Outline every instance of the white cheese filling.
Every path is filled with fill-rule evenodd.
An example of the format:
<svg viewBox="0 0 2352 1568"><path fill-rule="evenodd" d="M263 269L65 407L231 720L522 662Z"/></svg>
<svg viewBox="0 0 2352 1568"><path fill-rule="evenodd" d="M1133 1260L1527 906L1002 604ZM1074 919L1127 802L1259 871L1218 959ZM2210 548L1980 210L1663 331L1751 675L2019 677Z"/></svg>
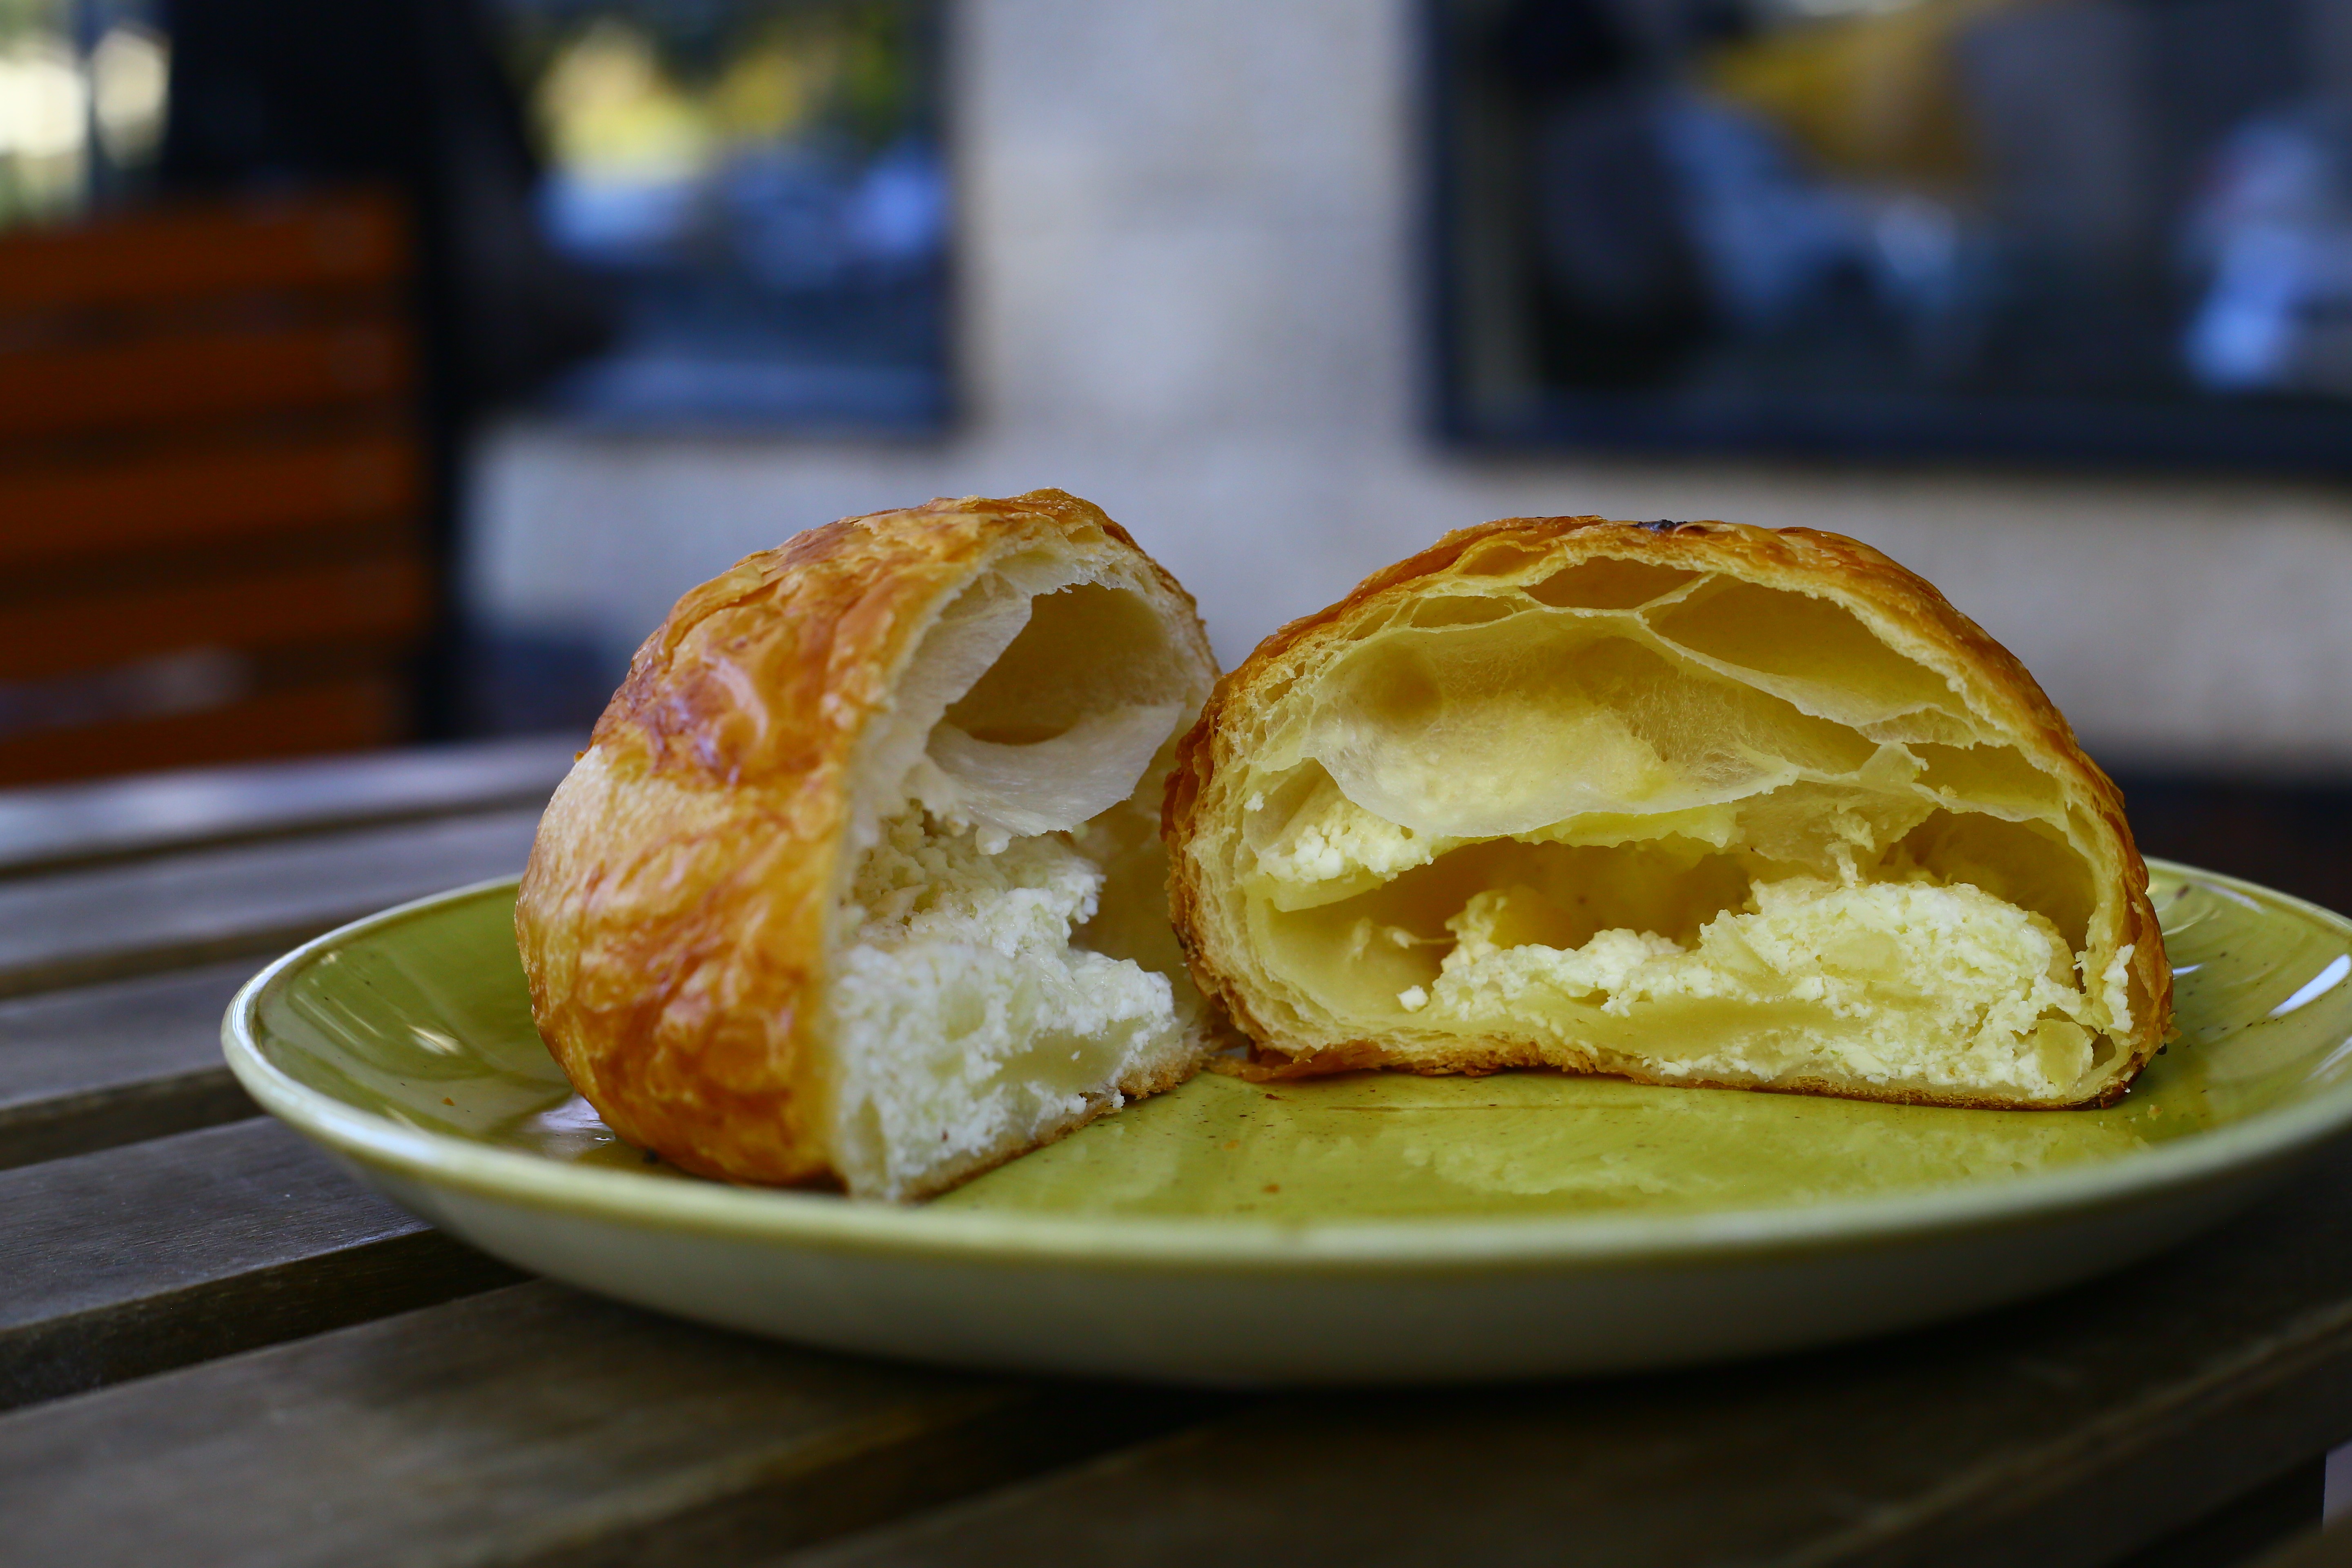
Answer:
<svg viewBox="0 0 2352 1568"><path fill-rule="evenodd" d="M1897 882L1850 885L1797 877L1755 887L1753 911L1727 911L1705 923L1689 949L1653 933L1605 929L1572 950L1511 939L1511 931L1541 928L1540 893L1518 886L1479 892L1448 925L1457 939L1425 995L1397 998L1423 1024L1481 1029L1503 1023L1610 1051L1614 1019L1643 1026L1642 1068L1664 1077L1709 1076L1768 1082L1823 1070L1886 1087L1998 1087L2039 1099L2066 1094L2092 1067L2091 1001L2074 985L2072 953L2051 921L1968 885ZM1753 1020L1743 1029L1720 1027L1727 1004Z"/></svg>
<svg viewBox="0 0 2352 1568"><path fill-rule="evenodd" d="M1072 946L1073 933L1095 914L1105 874L1060 832L1011 838L991 855L972 828L950 829L914 808L882 824L881 840L861 861L843 918L853 932L837 953L830 993L835 1036L836 1135L849 1157L881 1174L886 1196L919 1189L935 1172L967 1166L996 1149L1034 1141L1101 1102L1120 1103L1113 1084L1133 1065L1175 1047L1180 1031L1170 980L1138 964Z"/></svg>

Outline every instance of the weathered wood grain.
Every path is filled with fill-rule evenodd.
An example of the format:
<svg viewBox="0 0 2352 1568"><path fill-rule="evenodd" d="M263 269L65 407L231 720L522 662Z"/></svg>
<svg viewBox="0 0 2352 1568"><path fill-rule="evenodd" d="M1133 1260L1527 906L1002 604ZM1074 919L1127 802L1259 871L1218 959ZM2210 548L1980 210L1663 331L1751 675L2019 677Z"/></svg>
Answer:
<svg viewBox="0 0 2352 1568"><path fill-rule="evenodd" d="M792 1560L797 1568L1038 1563L1063 1564L1607 1564L1611 1568L1695 1568L1701 1564L2101 1564L2160 1538L2352 1436L2352 1154L2339 1152L2263 1210L2189 1248L2093 1286L1946 1328L1778 1362L1664 1376L1461 1393L1293 1397L1042 1482Z"/></svg>
<svg viewBox="0 0 2352 1568"><path fill-rule="evenodd" d="M516 1272L457 1244L361 1187L278 1123L254 1120L0 1173L0 1407L31 1403L361 1321L514 1280Z"/></svg>
<svg viewBox="0 0 2352 1568"><path fill-rule="evenodd" d="M569 769L583 737L534 737L310 761L186 770L87 784L0 791L0 874L20 873L171 850L512 806L540 806Z"/></svg>
<svg viewBox="0 0 2352 1568"><path fill-rule="evenodd" d="M242 770L247 788L51 792L46 826L25 796L1 796L0 1148L1 1274L0 1558L21 1563L554 1564L771 1563L805 1568L992 1563L1740 1565L2111 1564L2269 1487L2352 1432L2352 1149L2227 1231L2109 1281L1955 1326L1818 1354L1665 1376L1445 1393L1291 1396L1253 1405L1101 1385L1013 1384L852 1362L665 1321L515 1276L373 1198L267 1120L155 1134L248 1110L217 1064L217 1013L259 955L383 903L520 867L538 803L570 758L561 743L488 767L401 776L417 754L323 770ZM2342 1531L2273 1568L2352 1562ZM2177 1555L2135 1558L2124 1568L2186 1568ZM512 794L473 794L506 766Z"/></svg>
<svg viewBox="0 0 2352 1568"><path fill-rule="evenodd" d="M220 1058L220 1018L231 996L256 965L241 960L188 971L0 1001L0 1168L17 1166L240 1119L256 1110Z"/></svg>
<svg viewBox="0 0 2352 1568"><path fill-rule="evenodd" d="M824 1356L661 1320L533 1283L0 1418L0 1506L9 1562L27 1568L150 1563L164 1547L178 1568L266 1563L286 1568L436 1568L498 1564L706 1564L743 1561L1051 1466L1198 1410L1197 1401L1116 1390L1026 1387Z"/></svg>
<svg viewBox="0 0 2352 1568"><path fill-rule="evenodd" d="M521 870L540 814L531 807L212 848L0 882L0 997L248 955L268 955L363 913L450 887Z"/></svg>

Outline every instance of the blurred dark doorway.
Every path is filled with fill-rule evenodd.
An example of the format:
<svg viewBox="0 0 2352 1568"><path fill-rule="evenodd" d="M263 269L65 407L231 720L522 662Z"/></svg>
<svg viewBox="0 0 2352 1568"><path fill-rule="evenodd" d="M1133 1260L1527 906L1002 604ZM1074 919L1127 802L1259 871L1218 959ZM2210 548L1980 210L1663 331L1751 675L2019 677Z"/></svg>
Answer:
<svg viewBox="0 0 2352 1568"><path fill-rule="evenodd" d="M475 436L502 409L575 427L930 435L949 418L950 193L942 132L940 0L11 0L0 5L0 279L58 279L88 266L124 285L93 292L30 282L0 307L0 382L102 374L127 342L169 357L205 333L220 354L184 407L158 426L128 380L101 387L68 430L26 400L39 432L0 429L0 508L19 525L0 553L38 567L16 598L72 576L230 575L304 558L412 550L425 565L421 611L383 612L369 658L422 646L416 679L368 718L279 736L290 749L585 725L625 661L601 628L469 623L460 600L462 474ZM22 676L0 657L0 750L19 737L55 759L70 731L84 770L166 763L181 754L157 741L105 744L91 724L173 721L184 746L219 747L200 714L286 681L357 672L350 647L247 658L250 616L224 610L224 620L184 628L207 678L97 668ZM256 401L257 365L342 330L392 334L382 374L343 382L324 360L277 402ZM332 232L352 203L380 216L390 243L363 288L328 265L325 282L303 280L306 209ZM295 468L243 469L235 504L222 499L212 446L253 456L278 441ZM319 492L328 447L363 439L372 455ZM186 249L198 235L236 235L236 268ZM172 546L134 553L123 530ZM137 257L135 279L107 258Z"/></svg>
<svg viewBox="0 0 2352 1568"><path fill-rule="evenodd" d="M447 736L473 729L470 630L458 616L456 573L462 460L467 434L487 411L523 396L610 339L612 305L592 279L556 254L541 235L535 205L541 172L483 12L465 0L187 0L169 12L170 93L155 184L165 198L229 198L291 190L362 187L391 192L406 208L415 233L414 307L420 350L417 404L435 621L419 669L415 719L420 736Z"/></svg>

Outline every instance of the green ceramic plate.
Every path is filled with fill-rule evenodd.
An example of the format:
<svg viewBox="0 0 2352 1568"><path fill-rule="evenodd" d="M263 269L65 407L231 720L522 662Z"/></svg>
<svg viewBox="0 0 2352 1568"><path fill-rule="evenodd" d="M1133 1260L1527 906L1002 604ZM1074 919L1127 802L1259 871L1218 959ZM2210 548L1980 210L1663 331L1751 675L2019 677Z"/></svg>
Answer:
<svg viewBox="0 0 2352 1568"><path fill-rule="evenodd" d="M2227 1214L2352 1119L2352 923L2295 900L2220 877L2158 865L2155 890L2178 976L2178 1037L2117 1107L2084 1112L1986 1112L1636 1085L1537 1073L1450 1080L1365 1075L1265 1087L1207 1074L917 1209L724 1185L683 1176L620 1142L571 1091L533 1031L510 931L511 882L463 889L372 917L289 953L243 989L224 1024L228 1062L256 1098L414 1211L520 1266L635 1302L733 1327L848 1349L965 1364L1213 1381L1428 1381L1649 1366L1797 1346L1942 1318L2077 1279L2145 1254Z"/></svg>

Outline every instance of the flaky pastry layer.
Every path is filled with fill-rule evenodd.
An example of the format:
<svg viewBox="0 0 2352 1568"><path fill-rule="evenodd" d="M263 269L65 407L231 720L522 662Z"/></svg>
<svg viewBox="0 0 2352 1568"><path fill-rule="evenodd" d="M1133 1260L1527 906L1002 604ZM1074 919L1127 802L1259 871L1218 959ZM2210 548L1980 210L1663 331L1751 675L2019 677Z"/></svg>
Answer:
<svg viewBox="0 0 2352 1568"><path fill-rule="evenodd" d="M848 519L804 532L688 593L646 644L543 819L517 902L516 927L540 1031L574 1085L621 1136L691 1172L744 1182L835 1185L889 1198L931 1193L1192 1071L1202 1051L1198 1006L1165 925L1154 807L1174 743L1216 671L1190 596L1098 509L1056 490L1003 500L968 499Z"/></svg>
<svg viewBox="0 0 2352 1568"><path fill-rule="evenodd" d="M2112 1100L2160 1046L2169 1026L2170 971L2119 795L2019 661L1920 579L1858 542L1815 531L1565 518L1508 520L1457 531L1270 637L1222 682L1183 744L1165 805L1175 924L1200 984L1254 1041L1254 1071L1281 1075L1381 1066L1442 1073L1540 1065L1668 1083L1773 1089L1921 1103L2052 1108Z"/></svg>

